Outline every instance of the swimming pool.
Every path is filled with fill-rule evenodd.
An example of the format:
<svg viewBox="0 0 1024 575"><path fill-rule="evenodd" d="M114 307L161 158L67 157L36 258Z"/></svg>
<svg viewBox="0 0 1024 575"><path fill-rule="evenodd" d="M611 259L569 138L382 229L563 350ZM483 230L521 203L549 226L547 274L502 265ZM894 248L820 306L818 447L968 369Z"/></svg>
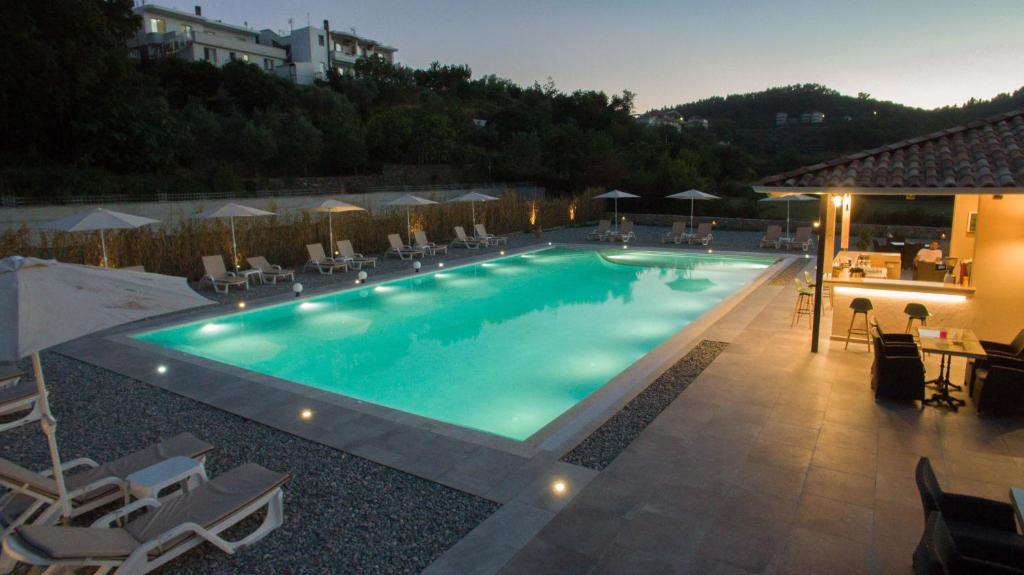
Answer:
<svg viewBox="0 0 1024 575"><path fill-rule="evenodd" d="M423 272L412 277L134 335L138 340L402 411L518 440L525 440L595 391L661 343L773 265L774 259L643 250L563 248L557 247L436 272Z"/></svg>

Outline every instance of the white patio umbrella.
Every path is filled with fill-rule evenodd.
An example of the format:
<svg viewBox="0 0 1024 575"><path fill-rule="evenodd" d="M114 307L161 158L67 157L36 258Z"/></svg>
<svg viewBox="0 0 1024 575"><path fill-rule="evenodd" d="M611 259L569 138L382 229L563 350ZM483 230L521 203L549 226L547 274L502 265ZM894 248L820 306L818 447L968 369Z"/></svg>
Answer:
<svg viewBox="0 0 1024 575"><path fill-rule="evenodd" d="M411 218L410 214L412 206L417 206L437 204L437 202L416 196L407 194L399 197L386 203L387 206L403 206L406 208L407 220L407 226L408 244L411 245L413 244L411 233Z"/></svg>
<svg viewBox="0 0 1024 575"><path fill-rule="evenodd" d="M593 199L614 199L614 208L615 216L614 229L618 230L618 218L617 203L618 199L638 198L640 196L624 192L620 190L613 190L593 197Z"/></svg>
<svg viewBox="0 0 1024 575"><path fill-rule="evenodd" d="M687 200L685 199L690 199L691 207L689 225L690 229L693 229L694 206L694 201L699 200L703 201L708 200L714 200L721 199L720 197L694 189L691 189L686 191L667 196L667 198Z"/></svg>
<svg viewBox="0 0 1024 575"><path fill-rule="evenodd" d="M11 256L0 259L0 315L7 319L0 323L0 361L16 361L31 355L39 399L42 429L47 438L64 517L70 516L70 506L62 474L56 434L56 423L50 411L39 353L43 349L101 330L153 316L213 303L195 292L189 287L185 278L64 263L48 260Z"/></svg>
<svg viewBox="0 0 1024 575"><path fill-rule="evenodd" d="M232 245L232 264L235 269L238 269L237 247L234 220L237 217L249 217L275 215L275 213L243 205L232 203L227 204L201 212L193 216L193 218L200 219L206 219L229 218L231 227Z"/></svg>
<svg viewBox="0 0 1024 575"><path fill-rule="evenodd" d="M476 192L470 192L448 200L449 203L454 202L467 202L471 203L472 223L475 227L475 203L478 202L494 201L500 198Z"/></svg>
<svg viewBox="0 0 1024 575"><path fill-rule="evenodd" d="M328 213L329 227L329 244L331 253L337 249L334 243L332 213L341 213L359 211L365 211L364 208L336 200L332 199L323 199L301 208L305 211L313 212Z"/></svg>
<svg viewBox="0 0 1024 575"><path fill-rule="evenodd" d="M103 208L94 208L94 209L49 222L39 226L40 229L55 230L70 232L99 230L100 234L103 259L103 266L108 268L108 259L104 231L111 229L132 229L159 222L158 220L110 210Z"/></svg>
<svg viewBox="0 0 1024 575"><path fill-rule="evenodd" d="M818 198L801 194L789 194L784 196L773 196L760 199L759 202L786 202L786 237L790 237L790 201L818 201Z"/></svg>

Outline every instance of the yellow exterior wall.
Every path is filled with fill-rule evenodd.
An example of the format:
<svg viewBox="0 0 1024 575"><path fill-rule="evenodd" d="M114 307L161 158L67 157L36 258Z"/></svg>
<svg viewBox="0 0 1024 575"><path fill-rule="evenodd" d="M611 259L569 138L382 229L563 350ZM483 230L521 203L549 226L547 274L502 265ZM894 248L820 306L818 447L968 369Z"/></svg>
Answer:
<svg viewBox="0 0 1024 575"><path fill-rule="evenodd" d="M994 196L980 196L979 201L977 233L974 238L974 264L972 282L976 289L976 304L979 308L974 320L974 329L980 338L1008 342L1024 327L1024 195L1007 195L997 200Z"/></svg>
<svg viewBox="0 0 1024 575"><path fill-rule="evenodd" d="M951 228L949 256L964 259L970 259L974 257L975 240L976 234L968 232L968 224L969 214L978 210L980 196L972 195L957 195L954 201L953 219Z"/></svg>

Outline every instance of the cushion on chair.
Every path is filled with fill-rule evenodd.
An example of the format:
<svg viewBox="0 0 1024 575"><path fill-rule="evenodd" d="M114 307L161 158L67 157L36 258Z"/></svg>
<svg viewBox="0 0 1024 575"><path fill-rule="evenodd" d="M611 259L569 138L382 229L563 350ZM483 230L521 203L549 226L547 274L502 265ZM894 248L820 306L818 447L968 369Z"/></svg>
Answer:
<svg viewBox="0 0 1024 575"><path fill-rule="evenodd" d="M25 525L14 530L24 543L38 551L41 555L54 559L114 558L127 557L141 544L124 529Z"/></svg>

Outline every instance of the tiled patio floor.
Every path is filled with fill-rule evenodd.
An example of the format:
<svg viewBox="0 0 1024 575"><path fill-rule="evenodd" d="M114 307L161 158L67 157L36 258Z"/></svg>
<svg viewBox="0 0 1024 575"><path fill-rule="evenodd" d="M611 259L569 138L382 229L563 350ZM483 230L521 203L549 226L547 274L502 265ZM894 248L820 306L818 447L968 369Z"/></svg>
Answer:
<svg viewBox="0 0 1024 575"><path fill-rule="evenodd" d="M920 455L930 456L945 489L1006 500L1009 486L1024 484L1024 433L1020 422L980 418L971 405L957 413L931 407L922 408L875 402L868 379L870 356L862 345L848 351L833 342L821 355L810 354L807 326L789 328L792 290L779 290L773 302L732 339L732 344L643 434L565 508L507 565L502 573L910 573L912 554L924 522L912 473ZM927 364L934 373L937 358Z"/></svg>

